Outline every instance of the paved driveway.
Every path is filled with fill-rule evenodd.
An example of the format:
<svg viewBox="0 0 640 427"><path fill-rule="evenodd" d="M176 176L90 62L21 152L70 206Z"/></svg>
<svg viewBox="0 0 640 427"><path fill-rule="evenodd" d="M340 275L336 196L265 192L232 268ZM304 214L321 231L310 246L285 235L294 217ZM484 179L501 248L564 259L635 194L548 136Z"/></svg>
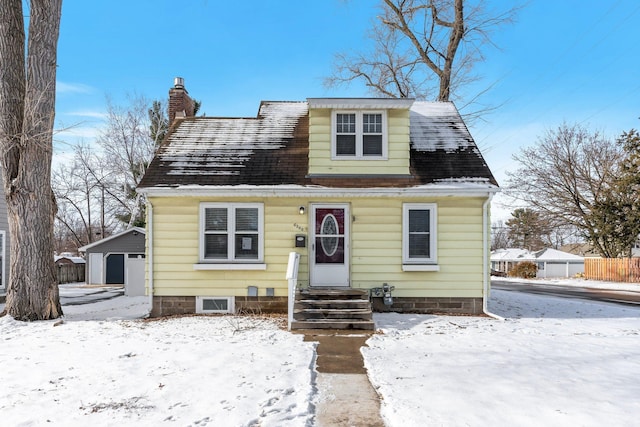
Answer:
<svg viewBox="0 0 640 427"><path fill-rule="evenodd" d="M89 286L83 283L59 284L60 301L62 306L87 304L114 298L124 295L124 287L112 286Z"/></svg>
<svg viewBox="0 0 640 427"><path fill-rule="evenodd" d="M510 281L492 280L491 285L493 289L522 292L536 294L548 295L572 298L579 298L597 301L629 305L640 305L640 291L618 290L592 288L572 286L566 286L544 283L516 282Z"/></svg>

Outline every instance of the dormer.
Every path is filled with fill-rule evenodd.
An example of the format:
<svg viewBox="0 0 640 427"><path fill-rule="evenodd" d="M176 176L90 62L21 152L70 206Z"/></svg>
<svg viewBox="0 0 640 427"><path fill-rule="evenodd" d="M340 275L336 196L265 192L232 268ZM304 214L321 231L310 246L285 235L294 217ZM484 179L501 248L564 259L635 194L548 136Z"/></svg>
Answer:
<svg viewBox="0 0 640 427"><path fill-rule="evenodd" d="M309 98L309 176L344 175L409 175L410 151L410 110L414 99L329 98Z"/></svg>

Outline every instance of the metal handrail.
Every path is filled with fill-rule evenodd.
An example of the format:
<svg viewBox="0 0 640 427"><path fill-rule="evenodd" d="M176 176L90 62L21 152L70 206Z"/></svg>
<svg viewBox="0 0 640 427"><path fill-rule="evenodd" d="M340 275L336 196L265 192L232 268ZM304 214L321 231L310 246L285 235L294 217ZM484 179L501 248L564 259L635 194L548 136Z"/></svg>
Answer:
<svg viewBox="0 0 640 427"><path fill-rule="evenodd" d="M293 319L293 315L295 299L298 277L298 271L300 258L300 254L296 252L292 252L289 254L289 258L286 275L286 279L288 280L288 330L291 330L291 326Z"/></svg>

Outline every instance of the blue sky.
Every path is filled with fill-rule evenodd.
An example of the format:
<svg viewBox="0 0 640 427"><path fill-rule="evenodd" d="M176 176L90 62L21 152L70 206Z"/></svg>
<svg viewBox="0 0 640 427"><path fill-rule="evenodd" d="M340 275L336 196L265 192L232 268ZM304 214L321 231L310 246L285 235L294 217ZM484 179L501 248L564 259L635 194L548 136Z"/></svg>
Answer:
<svg viewBox="0 0 640 427"><path fill-rule="evenodd" d="M58 52L57 122L59 127L75 126L57 137L56 154L62 156L71 143L82 140L91 142L98 131L108 95L123 105L127 93L139 93L151 99L165 99L175 76L182 76L191 95L202 102L201 112L209 116L255 116L261 100L303 100L309 97L371 96L361 84L329 90L322 86L322 79L331 73L334 54L341 51L357 50L366 43L365 33L378 12L376 0L249 0L234 2L215 0L140 0L80 1L64 0ZM530 0L520 12L515 23L497 29L492 38L500 49L489 49L475 71L483 77L477 88L492 87L481 102L498 107L495 112L470 125L471 132L500 183L505 183L505 173L517 167L510 157L522 147L534 144L540 135L564 122L581 124L614 137L626 130L640 126L640 2L632 0ZM500 9L508 8L512 0L489 1L490 6ZM511 206L502 206L499 197L495 209L511 210Z"/></svg>

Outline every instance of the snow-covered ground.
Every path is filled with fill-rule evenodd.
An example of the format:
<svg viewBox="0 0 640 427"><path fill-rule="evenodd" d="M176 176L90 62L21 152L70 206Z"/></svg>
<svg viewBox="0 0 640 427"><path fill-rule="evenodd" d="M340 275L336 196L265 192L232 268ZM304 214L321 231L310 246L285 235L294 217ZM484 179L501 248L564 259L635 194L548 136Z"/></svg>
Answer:
<svg viewBox="0 0 640 427"><path fill-rule="evenodd" d="M285 332L272 320L230 317L186 317L152 321L135 320L148 313L147 297L121 297L97 303L65 307L65 321L56 327L56 321L24 323L0 317L0 424L10 426L127 426L142 425L211 426L314 426L313 403L319 399L314 380L314 343L302 342L302 336ZM640 409L640 309L562 298L537 296L493 290L489 308L507 320L501 321L486 317L377 314L375 320L382 333L372 336L363 352L371 380L382 397L382 414L389 426L563 426L638 425Z"/></svg>
<svg viewBox="0 0 640 427"><path fill-rule="evenodd" d="M486 318L416 315L380 314L375 317L377 326L385 333L373 336L363 350L371 381L383 397L381 413L390 426L638 426L640 416L640 309L563 298L539 296L493 290L489 309L507 320L503 321Z"/></svg>
<svg viewBox="0 0 640 427"><path fill-rule="evenodd" d="M143 317L148 311L148 297L120 297L98 303L65 307L65 321L56 327L56 321L25 323L6 317L0 319L0 426L154 426L163 425L188 426L306 426L312 418L313 377L314 344L302 342L303 337L283 331L272 320L232 317L184 317L157 321L121 320Z"/></svg>

